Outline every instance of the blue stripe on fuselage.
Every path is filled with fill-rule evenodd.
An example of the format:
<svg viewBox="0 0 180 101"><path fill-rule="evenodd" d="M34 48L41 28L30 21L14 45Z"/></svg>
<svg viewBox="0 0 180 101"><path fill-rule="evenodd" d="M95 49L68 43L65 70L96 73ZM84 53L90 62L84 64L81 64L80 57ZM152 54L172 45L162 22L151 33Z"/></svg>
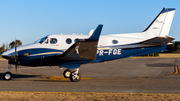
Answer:
<svg viewBox="0 0 180 101"><path fill-rule="evenodd" d="M135 56L139 56L148 54L153 53L161 52L166 50L166 46L157 46L155 47L140 48L122 49L118 48L112 49L107 49L103 50L103 49L97 51L97 56L95 61L94 62L108 61L111 60L117 59L130 57Z"/></svg>
<svg viewBox="0 0 180 101"><path fill-rule="evenodd" d="M125 58L133 56L137 56L144 55L152 53L160 52L165 51L166 47L167 46L157 46L155 47L137 48L119 48L103 49L97 50L97 55L96 60L93 61L94 63L97 62L107 61L117 59ZM89 62L91 61L77 61L65 60L58 59L52 55L45 54L42 56L38 56L40 55L35 56L21 57L20 61L18 62L23 63L19 65L37 66L45 66L50 65L48 66L59 65L68 64L72 64L72 61L74 65L75 64L84 64ZM31 53L38 54L36 53L38 50L38 53L53 52L51 51L58 52L61 50L48 49L44 49L40 48L38 49L32 49L28 51L27 50L21 51L22 53L32 51L35 51ZM19 50L18 54L20 52L20 51ZM62 53L62 50L61 51Z"/></svg>
<svg viewBox="0 0 180 101"><path fill-rule="evenodd" d="M30 53L30 55L41 54L41 53L54 52L65 52L61 50L52 49L46 48L34 48L32 49L27 49L18 51L18 55L23 55L25 53ZM14 54L15 54L15 52L14 52L9 55Z"/></svg>
<svg viewBox="0 0 180 101"><path fill-rule="evenodd" d="M59 50L46 48L34 48L32 49L27 49L19 51L18 50L18 55L20 60L30 60L45 57L56 55L59 53L63 53L64 51L63 50ZM25 56L22 55L26 53L29 53L31 55ZM16 53L12 53L9 55L14 54Z"/></svg>

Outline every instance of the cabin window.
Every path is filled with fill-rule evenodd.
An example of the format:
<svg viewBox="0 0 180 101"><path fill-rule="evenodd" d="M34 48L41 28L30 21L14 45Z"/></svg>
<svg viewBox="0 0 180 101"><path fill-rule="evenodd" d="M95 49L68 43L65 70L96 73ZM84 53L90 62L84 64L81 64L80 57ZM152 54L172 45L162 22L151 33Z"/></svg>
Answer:
<svg viewBox="0 0 180 101"><path fill-rule="evenodd" d="M55 38L51 38L50 41L51 44L56 44L57 43L57 39Z"/></svg>
<svg viewBox="0 0 180 101"><path fill-rule="evenodd" d="M80 40L76 38L74 41L75 42L79 41Z"/></svg>
<svg viewBox="0 0 180 101"><path fill-rule="evenodd" d="M72 42L73 41L69 38L67 38L66 41L67 44L71 44Z"/></svg>
<svg viewBox="0 0 180 101"><path fill-rule="evenodd" d="M118 41L116 40L112 40L113 45L114 44L118 44Z"/></svg>

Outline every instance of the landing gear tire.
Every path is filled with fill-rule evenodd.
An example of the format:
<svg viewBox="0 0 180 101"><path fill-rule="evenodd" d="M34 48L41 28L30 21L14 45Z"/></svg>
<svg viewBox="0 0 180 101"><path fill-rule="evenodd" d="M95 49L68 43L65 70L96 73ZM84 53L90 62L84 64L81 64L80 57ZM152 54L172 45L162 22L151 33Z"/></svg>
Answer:
<svg viewBox="0 0 180 101"><path fill-rule="evenodd" d="M12 78L12 73L10 72L6 72L4 75L4 80L11 80Z"/></svg>
<svg viewBox="0 0 180 101"><path fill-rule="evenodd" d="M71 83L72 82L79 82L81 79L81 73L79 71L77 75L75 72L72 72L70 76Z"/></svg>
<svg viewBox="0 0 180 101"><path fill-rule="evenodd" d="M66 78L70 78L71 72L71 70L67 69L63 72L63 76Z"/></svg>

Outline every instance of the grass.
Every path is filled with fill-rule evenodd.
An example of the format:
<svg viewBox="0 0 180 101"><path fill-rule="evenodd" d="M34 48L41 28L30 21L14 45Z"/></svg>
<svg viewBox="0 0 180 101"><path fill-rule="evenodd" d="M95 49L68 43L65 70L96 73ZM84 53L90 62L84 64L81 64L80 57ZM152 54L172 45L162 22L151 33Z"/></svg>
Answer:
<svg viewBox="0 0 180 101"><path fill-rule="evenodd" d="M0 92L0 99L4 101L11 101L9 100L18 101L120 101L150 101L154 100L159 101L179 101L180 97L180 94L162 94L138 93L104 93L86 92L19 92L7 91L3 91L5 92Z"/></svg>

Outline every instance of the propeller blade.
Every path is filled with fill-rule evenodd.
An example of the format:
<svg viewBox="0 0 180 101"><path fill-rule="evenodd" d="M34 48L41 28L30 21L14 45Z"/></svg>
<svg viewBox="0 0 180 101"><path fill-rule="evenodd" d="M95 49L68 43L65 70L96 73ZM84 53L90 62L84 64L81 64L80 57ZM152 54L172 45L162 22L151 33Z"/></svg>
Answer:
<svg viewBox="0 0 180 101"><path fill-rule="evenodd" d="M17 63L15 66L16 74L17 76Z"/></svg>
<svg viewBox="0 0 180 101"><path fill-rule="evenodd" d="M16 38L15 40L15 58L16 56L15 62L15 66L16 74L17 76L17 72L18 62L18 56L17 47Z"/></svg>
<svg viewBox="0 0 180 101"><path fill-rule="evenodd" d="M18 55L17 51L17 47L16 38L15 41L15 54L16 58Z"/></svg>

